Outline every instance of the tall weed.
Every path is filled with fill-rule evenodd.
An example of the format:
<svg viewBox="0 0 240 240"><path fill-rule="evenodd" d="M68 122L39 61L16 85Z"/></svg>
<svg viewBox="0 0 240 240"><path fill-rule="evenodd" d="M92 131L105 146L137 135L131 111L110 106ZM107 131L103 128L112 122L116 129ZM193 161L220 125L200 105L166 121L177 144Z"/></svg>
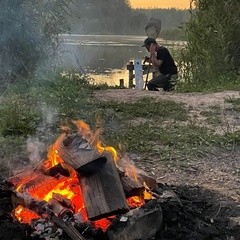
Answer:
<svg viewBox="0 0 240 240"><path fill-rule="evenodd" d="M228 0L224 1L214 0L210 1L204 0L193 0L192 2L195 4L196 8L191 11L191 16L190 20L186 25L185 31L187 38L187 42L185 48L180 53L181 57L179 63L181 70L180 74L185 83L189 84L196 87L220 85L224 78L227 83L230 79L234 79L239 74L240 58L239 59L240 51L240 22L239 20L240 4L239 0Z"/></svg>

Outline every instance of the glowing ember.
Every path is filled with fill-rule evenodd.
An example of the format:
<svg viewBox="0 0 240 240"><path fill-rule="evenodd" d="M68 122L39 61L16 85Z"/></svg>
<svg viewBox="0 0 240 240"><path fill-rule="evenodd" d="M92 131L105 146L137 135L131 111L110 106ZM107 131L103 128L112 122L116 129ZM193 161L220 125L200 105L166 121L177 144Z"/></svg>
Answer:
<svg viewBox="0 0 240 240"><path fill-rule="evenodd" d="M136 196L134 196L127 199L127 201L128 205L132 208L136 208L141 206L146 203L145 202L145 201L142 197Z"/></svg>
<svg viewBox="0 0 240 240"><path fill-rule="evenodd" d="M44 200L48 202L48 201L53 198L52 197L53 193L56 193L61 195L66 198L71 200L73 198L74 194L70 188L70 185L67 185L66 187L66 182L63 182L59 184L47 194L44 198ZM71 179L70 180L71 182Z"/></svg>
<svg viewBox="0 0 240 240"><path fill-rule="evenodd" d="M28 223L30 225L32 220L35 219L39 219L40 217L39 215L32 211L28 209L23 207L24 206L19 205L15 210L15 217L17 218L19 222L24 223Z"/></svg>
<svg viewBox="0 0 240 240"><path fill-rule="evenodd" d="M94 222L93 221L93 225L94 225L96 229L100 228L104 230L105 230L110 226L111 222L112 219L108 218L109 219L105 218L104 219L98 220ZM115 217L114 215L113 218Z"/></svg>

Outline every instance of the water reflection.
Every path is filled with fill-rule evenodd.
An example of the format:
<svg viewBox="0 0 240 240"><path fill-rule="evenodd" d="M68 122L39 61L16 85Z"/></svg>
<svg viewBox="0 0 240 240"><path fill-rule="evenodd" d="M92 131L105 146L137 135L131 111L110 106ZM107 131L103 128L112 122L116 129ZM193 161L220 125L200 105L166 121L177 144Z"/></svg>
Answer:
<svg viewBox="0 0 240 240"><path fill-rule="evenodd" d="M124 79L125 85L126 87L128 84L128 76L127 65L131 59L144 59L144 57L149 55L145 48L140 47L147 36L111 35L61 35L60 39L63 52L64 52L64 62L67 67L74 67L87 74L97 82L107 83L109 85L119 85L119 79ZM172 46L176 42L168 41L164 41L160 39L157 41L166 46Z"/></svg>

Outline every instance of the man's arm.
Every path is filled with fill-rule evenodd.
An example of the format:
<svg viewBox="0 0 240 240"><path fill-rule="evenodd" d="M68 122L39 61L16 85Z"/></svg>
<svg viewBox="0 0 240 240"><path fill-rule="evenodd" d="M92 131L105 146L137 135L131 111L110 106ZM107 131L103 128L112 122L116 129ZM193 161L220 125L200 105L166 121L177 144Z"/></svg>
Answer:
<svg viewBox="0 0 240 240"><path fill-rule="evenodd" d="M157 59L156 55L155 46L156 45L152 44L149 49L150 54L150 58L153 66L154 66L155 69L157 69L162 65L163 61L158 59Z"/></svg>

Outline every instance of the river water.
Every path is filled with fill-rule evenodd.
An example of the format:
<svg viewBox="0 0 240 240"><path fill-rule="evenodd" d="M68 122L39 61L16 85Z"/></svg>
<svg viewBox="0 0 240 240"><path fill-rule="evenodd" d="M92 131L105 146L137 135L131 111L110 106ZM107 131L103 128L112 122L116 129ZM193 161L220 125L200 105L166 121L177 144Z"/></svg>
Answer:
<svg viewBox="0 0 240 240"><path fill-rule="evenodd" d="M149 56L149 54L145 48L141 47L146 36L120 35L89 35L65 34L60 36L61 47L63 51L63 57L64 63L67 68L76 68L83 73L87 74L97 83L106 83L109 85L119 85L119 79L124 79L124 85L128 87L128 75L127 64L135 59L144 59L145 56ZM169 48L178 47L182 44L178 42L172 41L168 41L161 39L156 40L161 44Z"/></svg>

